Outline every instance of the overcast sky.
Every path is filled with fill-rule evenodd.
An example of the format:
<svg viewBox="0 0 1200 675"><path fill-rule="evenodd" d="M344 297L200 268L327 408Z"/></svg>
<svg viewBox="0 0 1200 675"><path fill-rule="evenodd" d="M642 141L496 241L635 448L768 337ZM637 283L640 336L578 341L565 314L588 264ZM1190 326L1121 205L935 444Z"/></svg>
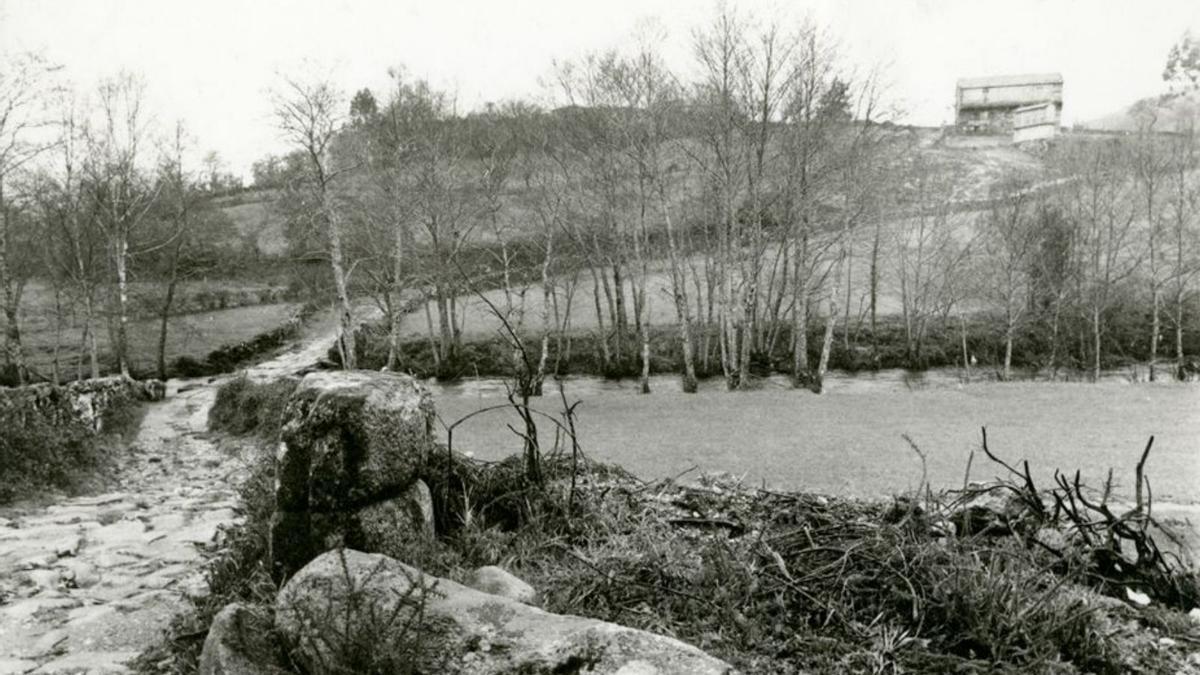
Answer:
<svg viewBox="0 0 1200 675"><path fill-rule="evenodd" d="M388 67L403 65L410 73L456 91L463 109L489 101L540 95L539 79L549 73L551 62L622 44L639 23L651 17L666 29L668 58L681 66L689 57L692 31L711 17L717 4L704 0L425 0L0 0L0 51L38 50L65 67L76 87L89 90L100 78L125 68L142 74L147 82L150 107L162 129L182 117L202 148L215 149L234 171L245 174L252 160L281 148L271 120L268 93L281 72L320 69L332 74L344 89L383 88ZM904 122L935 125L952 118L954 83L959 76L1061 71L1065 80L1065 122L1084 121L1121 109L1136 99L1162 91L1160 76L1168 48L1187 28L1200 29L1200 0L1001 0L800 0L773 2L747 0L731 3L760 15L810 13L838 38L849 61L863 68L883 64L892 95L904 109Z"/></svg>

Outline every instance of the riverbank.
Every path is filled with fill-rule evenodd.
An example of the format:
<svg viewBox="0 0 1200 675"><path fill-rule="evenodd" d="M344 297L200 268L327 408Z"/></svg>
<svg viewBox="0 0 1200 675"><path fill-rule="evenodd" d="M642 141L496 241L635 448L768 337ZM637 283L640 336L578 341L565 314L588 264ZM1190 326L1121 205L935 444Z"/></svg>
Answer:
<svg viewBox="0 0 1200 675"><path fill-rule="evenodd" d="M880 317L874 332L866 325L852 327L848 340L837 327L829 358L829 370L855 373L901 369L912 371L959 368L975 377L999 377L1003 370L1004 343L1002 326L994 318L978 315L967 320L966 365L960 326L940 323L930 328L916 351L910 351L903 322L899 316ZM476 325L451 357L435 358L431 340L408 331L401 343L397 369L423 378L508 377L515 371L512 344L497 330L487 331ZM631 326L619 339L614 332L603 342L595 331L575 330L550 336L546 371L552 375L592 375L610 378L637 378L642 371L640 338ZM1038 330L1022 331L1014 343L1012 367L1018 377L1087 377L1092 367L1091 357L1076 342L1062 346L1053 359L1045 336ZM1116 324L1103 343L1102 370L1134 368L1146 362L1145 337L1136 325ZM791 327L783 326L775 338L751 352L751 375L761 377L793 374ZM677 326L657 324L648 330L651 374L681 374L684 365ZM387 326L381 322L364 322L356 334L356 351L360 368L377 369L387 364L388 346ZM718 341L714 330L697 327L693 341L697 375L702 379L722 376ZM824 326L814 321L808 332L808 362L812 368L819 362ZM1196 354L1200 354L1200 331L1188 330L1184 342L1185 366L1195 369ZM1170 379L1178 374L1165 344L1160 346L1158 378ZM540 356L540 336L526 332L522 338L534 361ZM409 322L418 322L418 317L409 315Z"/></svg>

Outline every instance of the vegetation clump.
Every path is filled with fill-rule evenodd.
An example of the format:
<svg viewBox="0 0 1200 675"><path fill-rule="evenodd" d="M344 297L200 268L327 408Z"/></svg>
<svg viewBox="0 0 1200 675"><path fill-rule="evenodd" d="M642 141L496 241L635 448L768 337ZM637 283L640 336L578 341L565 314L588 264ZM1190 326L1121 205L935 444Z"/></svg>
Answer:
<svg viewBox="0 0 1200 675"><path fill-rule="evenodd" d="M116 391L101 413L98 432L86 421L73 414L52 417L14 408L0 408L0 472L0 504L50 491L78 492L110 472L121 448L130 442L140 423L142 408L131 392Z"/></svg>
<svg viewBox="0 0 1200 675"><path fill-rule="evenodd" d="M209 429L237 435L253 435L265 438L276 438L282 423L282 416L287 402L299 381L292 379L279 379L268 382L254 382L243 374L230 380L218 388L215 400L209 414Z"/></svg>

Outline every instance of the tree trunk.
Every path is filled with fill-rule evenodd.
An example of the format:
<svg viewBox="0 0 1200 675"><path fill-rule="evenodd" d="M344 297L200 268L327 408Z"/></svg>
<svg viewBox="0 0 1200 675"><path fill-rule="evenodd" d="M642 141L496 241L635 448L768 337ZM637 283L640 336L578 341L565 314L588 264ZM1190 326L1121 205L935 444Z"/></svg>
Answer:
<svg viewBox="0 0 1200 675"><path fill-rule="evenodd" d="M870 325L872 336L872 357L878 359L877 312L877 303L879 280L878 263L881 233L881 224L877 218L874 233L871 251L869 275L869 299Z"/></svg>
<svg viewBox="0 0 1200 675"><path fill-rule="evenodd" d="M52 349L52 359L51 364L53 385L62 385L61 358L62 336L64 320L64 309L62 299L62 291L60 281L55 278L53 289L55 306L54 337Z"/></svg>
<svg viewBox="0 0 1200 675"><path fill-rule="evenodd" d="M553 251L553 237L547 233L545 253L541 271L542 291L542 319L540 349L534 386L536 395L542 395L549 353L550 335L552 331L553 295L550 267Z"/></svg>
<svg viewBox="0 0 1200 675"><path fill-rule="evenodd" d="M1057 374L1060 337L1060 322L1061 300L1056 297L1052 318L1050 349L1049 363L1048 365L1053 379L1057 379Z"/></svg>
<svg viewBox="0 0 1200 675"><path fill-rule="evenodd" d="M807 285L807 280L802 281L797 275L796 282L798 288L793 320L793 386L798 389L808 385L810 370L808 355L808 307L809 301Z"/></svg>
<svg viewBox="0 0 1200 675"><path fill-rule="evenodd" d="M338 306L340 334L338 339L339 349L344 370L352 370L356 368L356 358L354 340L354 328L351 302L344 265L340 223L332 208L326 206L329 229L330 258L331 268L334 278Z"/></svg>
<svg viewBox="0 0 1200 675"><path fill-rule="evenodd" d="M741 343L741 353L739 359L739 364L738 387L744 389L750 387L750 369L754 330L752 321L745 320L742 322Z"/></svg>
<svg viewBox="0 0 1200 675"><path fill-rule="evenodd" d="M1100 310L1098 306L1092 307L1092 332L1094 357L1093 366L1093 382L1099 382L1101 371L1101 321Z"/></svg>
<svg viewBox="0 0 1200 675"><path fill-rule="evenodd" d="M404 310L403 287L404 227L397 222L395 229L395 238L393 250L392 288L388 292L388 303L390 307L389 317L389 348L386 367L391 371L396 371L400 368L401 334Z"/></svg>
<svg viewBox="0 0 1200 675"><path fill-rule="evenodd" d="M18 385L25 385L27 381L27 375L23 357L23 351L21 345L21 336L19 326L19 308L14 301L6 297L4 311L6 322L5 338L6 356L6 363L14 367L18 380ZM6 288L6 296L9 295Z"/></svg>
<svg viewBox="0 0 1200 675"><path fill-rule="evenodd" d="M433 359L435 371L440 374L442 361L437 341L432 317L432 313L430 309L431 299L426 297L423 303L427 322L428 338Z"/></svg>
<svg viewBox="0 0 1200 675"><path fill-rule="evenodd" d="M604 274L598 274L594 266L589 266L593 279L593 293L597 322L597 340L601 355L601 362L602 374L606 375L612 370L611 355L607 339L600 297L600 289ZM607 282L604 281L605 292L608 294ZM611 301L611 293L608 296Z"/></svg>
<svg viewBox="0 0 1200 675"><path fill-rule="evenodd" d="M970 357L968 347L968 333L967 326L964 315L960 311L959 315L960 331L960 339L965 379L968 383L970 381L971 373Z"/></svg>
<svg viewBox="0 0 1200 675"><path fill-rule="evenodd" d="M131 378L128 360L128 246L127 233L121 232L115 245L115 262L118 286L118 319L116 331L115 349L118 367L121 376L125 378Z"/></svg>
<svg viewBox="0 0 1200 675"><path fill-rule="evenodd" d="M1014 337L1014 327L1011 322L1006 326L1005 343L1005 353L1003 371L1003 378L1006 382L1011 379L1011 368Z"/></svg>
<svg viewBox="0 0 1200 675"><path fill-rule="evenodd" d="M813 391L818 394L823 393L823 380L827 371L838 313L837 302L834 295L835 291L831 290L828 311L820 356L816 372L813 378Z"/></svg>
<svg viewBox="0 0 1200 675"><path fill-rule="evenodd" d="M160 326L157 349L157 363L158 377L163 380L167 379L166 348L170 311L174 298L178 280L178 261L182 244L181 238L173 249L169 273L170 275L163 304L160 313Z"/></svg>
<svg viewBox="0 0 1200 675"><path fill-rule="evenodd" d="M96 379L100 377L100 371L98 349L98 344L96 336L94 289L89 289L85 294L85 317L84 338L87 343L91 379Z"/></svg>
<svg viewBox="0 0 1200 675"><path fill-rule="evenodd" d="M446 361L451 361L453 334L451 325L453 321L445 287L439 278L435 283L435 290L436 304L438 312L439 350L440 357Z"/></svg>
<svg viewBox="0 0 1200 675"><path fill-rule="evenodd" d="M5 346L6 362L15 368L18 384L23 385L28 381L24 362L19 323L20 282L12 277L12 271L9 263L11 236L10 228L11 224L8 206L4 196L2 177L0 175L0 283L3 287L4 314L6 319Z"/></svg>
<svg viewBox="0 0 1200 675"><path fill-rule="evenodd" d="M625 286L620 262L615 262L612 267L613 285L613 289L615 296L615 304L616 314L614 317L614 321L618 330L617 335L619 344L621 338L628 328L628 320L625 299Z"/></svg>
<svg viewBox="0 0 1200 675"><path fill-rule="evenodd" d="M641 376L641 393L648 395L651 391L649 378L650 374L650 337L648 321L643 320L641 327L641 359L642 363Z"/></svg>
<svg viewBox="0 0 1200 675"><path fill-rule="evenodd" d="M1183 338L1184 291L1181 282L1176 292L1175 307L1174 334L1176 370L1176 378L1180 380L1185 379L1184 361Z"/></svg>
<svg viewBox="0 0 1200 675"><path fill-rule="evenodd" d="M680 263L672 221L665 205L665 200L660 191L660 201L667 233L669 259L671 267L672 297L674 302L680 334L684 371L681 385L683 393L695 393L698 389L693 350L690 310L687 294L687 285L686 274Z"/></svg>
<svg viewBox="0 0 1200 675"><path fill-rule="evenodd" d="M1150 347L1149 362L1149 380L1153 383L1156 379L1156 370L1158 357L1159 343L1159 334L1161 329L1160 310L1160 290L1155 282L1152 294L1152 313Z"/></svg>

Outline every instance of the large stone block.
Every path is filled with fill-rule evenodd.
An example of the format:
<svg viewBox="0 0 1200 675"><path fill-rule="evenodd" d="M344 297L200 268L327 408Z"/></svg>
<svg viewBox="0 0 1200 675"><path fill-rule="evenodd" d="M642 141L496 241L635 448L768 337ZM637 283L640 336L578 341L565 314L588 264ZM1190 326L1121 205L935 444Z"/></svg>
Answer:
<svg viewBox="0 0 1200 675"><path fill-rule="evenodd" d="M367 630L366 623L385 616L392 620L387 625L372 625L372 646L381 656L417 650L441 660L436 671L478 675L585 672L601 675L640 673L651 675L723 675L734 672L728 664L678 640L598 620L574 616L553 614L513 600L477 591L445 579L423 576L419 571L385 556L348 550L324 553L305 567L284 586L276 600L276 626L299 647L294 656L314 675L338 672L337 656L347 654L346 644L338 644L339 636L353 635L355 630ZM419 604L412 590L418 583L432 589ZM414 629L412 618L423 609L425 621ZM360 660L370 660L358 650L353 655Z"/></svg>
<svg viewBox="0 0 1200 675"><path fill-rule="evenodd" d="M312 372L302 380L287 405L277 468L280 481L277 493L278 508L319 512L347 511L395 496L412 484L429 451L434 412L431 394L423 385L407 375L361 371Z"/></svg>
<svg viewBox="0 0 1200 675"><path fill-rule="evenodd" d="M362 371L337 371L309 373L299 384L287 403L276 465L276 511L271 530L271 557L275 578L282 579L322 551L341 546L401 555L407 541L432 535L432 505L428 488L418 478L432 445L433 402L427 389L408 375Z"/></svg>

